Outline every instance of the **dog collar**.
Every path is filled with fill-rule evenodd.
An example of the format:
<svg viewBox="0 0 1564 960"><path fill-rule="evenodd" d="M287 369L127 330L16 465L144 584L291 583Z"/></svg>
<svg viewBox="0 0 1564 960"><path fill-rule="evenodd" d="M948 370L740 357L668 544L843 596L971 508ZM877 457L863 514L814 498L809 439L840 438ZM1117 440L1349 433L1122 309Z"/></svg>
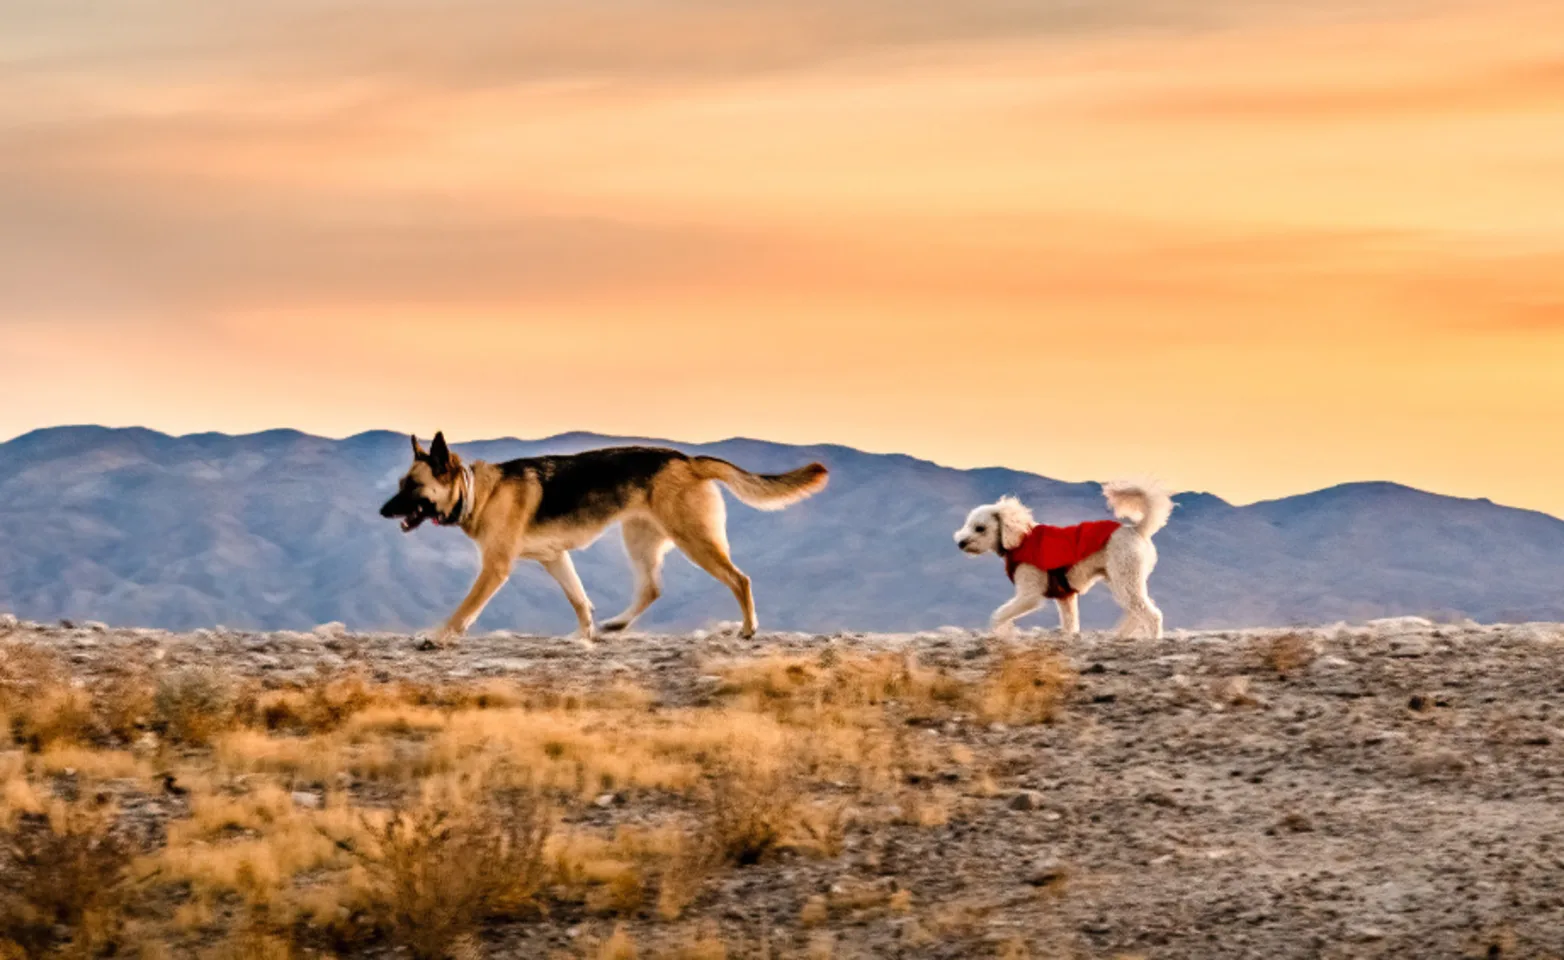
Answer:
<svg viewBox="0 0 1564 960"><path fill-rule="evenodd" d="M465 482L465 488L459 496L457 505L451 512L434 520L439 526L461 526L465 524L472 514L475 497L475 472L471 466L464 464L461 469L463 478Z"/></svg>
<svg viewBox="0 0 1564 960"><path fill-rule="evenodd" d="M463 463L462 471L465 482L465 490L459 502L458 525L464 525L472 515L476 496L475 477L475 472L472 466Z"/></svg>

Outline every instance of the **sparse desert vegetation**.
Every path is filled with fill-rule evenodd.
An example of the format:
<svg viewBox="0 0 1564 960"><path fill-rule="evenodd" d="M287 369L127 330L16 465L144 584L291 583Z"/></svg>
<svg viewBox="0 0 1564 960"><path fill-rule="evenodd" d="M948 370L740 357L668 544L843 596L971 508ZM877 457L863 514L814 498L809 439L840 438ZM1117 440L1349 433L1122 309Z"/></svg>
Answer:
<svg viewBox="0 0 1564 960"><path fill-rule="evenodd" d="M1400 626L1122 641L1090 636L1068 647L1038 636L1007 646L959 632L897 637L630 637L587 652L559 641L509 636L475 638L458 650L418 653L407 637L202 631L194 635L16 624L0 638L0 956L283 958L322 956L637 958L1392 956L1544 956L1564 939L1564 760L1557 713L1564 637L1556 628L1466 629L1407 622Z"/></svg>

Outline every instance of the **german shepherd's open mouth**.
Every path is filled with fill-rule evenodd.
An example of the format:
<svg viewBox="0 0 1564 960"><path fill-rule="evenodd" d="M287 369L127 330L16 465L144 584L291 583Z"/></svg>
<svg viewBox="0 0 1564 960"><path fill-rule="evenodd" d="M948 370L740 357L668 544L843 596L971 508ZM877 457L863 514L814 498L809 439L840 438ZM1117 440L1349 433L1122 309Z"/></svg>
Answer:
<svg viewBox="0 0 1564 960"><path fill-rule="evenodd" d="M384 504L380 512L384 518L401 518L401 529L404 533L411 532L427 520L439 520L439 512L435 505L428 499L417 494L415 490L402 489Z"/></svg>

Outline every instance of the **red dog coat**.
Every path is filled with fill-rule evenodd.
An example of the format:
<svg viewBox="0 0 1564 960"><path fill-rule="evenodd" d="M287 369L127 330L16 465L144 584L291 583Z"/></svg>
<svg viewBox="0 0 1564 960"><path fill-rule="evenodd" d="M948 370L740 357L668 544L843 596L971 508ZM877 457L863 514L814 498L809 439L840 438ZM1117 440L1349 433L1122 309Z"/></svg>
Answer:
<svg viewBox="0 0 1564 960"><path fill-rule="evenodd" d="M1016 548L1003 554L1009 578L1014 581L1017 568L1022 565L1033 566L1049 574L1047 597L1060 598L1074 594L1065 574L1069 567L1102 549L1121 526L1119 522L1109 520L1089 522L1067 527L1036 525Z"/></svg>

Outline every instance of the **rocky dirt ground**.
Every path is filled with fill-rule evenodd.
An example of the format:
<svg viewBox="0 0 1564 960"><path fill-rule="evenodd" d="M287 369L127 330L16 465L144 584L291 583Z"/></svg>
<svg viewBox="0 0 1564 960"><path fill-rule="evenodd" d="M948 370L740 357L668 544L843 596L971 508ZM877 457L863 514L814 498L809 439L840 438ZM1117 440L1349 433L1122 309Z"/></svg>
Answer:
<svg viewBox="0 0 1564 960"><path fill-rule="evenodd" d="M1304 630L1174 633L1158 641L1092 635L1056 642L1079 674L1078 686L1054 724L1014 729L968 719L942 721L917 735L969 748L988 772L985 790L964 770L948 774L960 801L944 824L849 829L841 855L830 859L786 857L722 875L694 911L720 928L733 957L808 948L835 957L1142 956L1150 958L1539 957L1564 955L1564 625L1440 625L1408 618ZM915 635L624 636L586 650L571 641L500 633L470 638L453 650L422 650L406 636L353 634L331 625L310 633L164 632L5 622L0 635L58 650L81 677L132 658L164 668L217 664L234 674L279 683L355 665L382 679L457 680L500 676L561 685L628 676L670 706L707 703L717 683L706 668L714 659L782 652L912 651L922 663L975 675L996 655L994 641L953 628ZM566 913L486 931L493 956L551 956L594 932L591 919ZM805 924L811 902L835 905L872 890L909 891L916 910L833 909L813 926ZM630 933L656 939L630 920Z"/></svg>

